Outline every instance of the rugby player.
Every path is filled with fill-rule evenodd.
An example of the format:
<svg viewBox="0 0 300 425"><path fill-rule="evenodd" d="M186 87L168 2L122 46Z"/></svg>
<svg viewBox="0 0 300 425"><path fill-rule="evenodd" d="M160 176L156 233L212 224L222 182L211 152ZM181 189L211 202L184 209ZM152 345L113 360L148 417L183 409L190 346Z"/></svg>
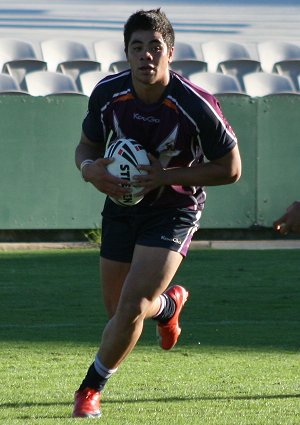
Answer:
<svg viewBox="0 0 300 425"><path fill-rule="evenodd" d="M103 331L99 350L84 379L75 394L73 417L97 417L101 416L100 403L101 394L108 380L135 346L141 335L145 319L153 318L156 322L161 347L169 351L176 343L181 332L179 317L189 294L187 289L177 284L169 285L187 252L193 235L198 228L206 197L204 186L214 186L234 183L239 179L241 172L241 163L236 135L223 115L217 99L207 92L170 70L174 49L174 31L169 20L160 9L137 12L130 16L124 27L124 46L129 66L128 70L107 76L96 85L89 100L88 112L83 122L81 139L76 151L76 164L85 180L107 196L103 211L102 238L100 253L100 266L104 300L108 315L108 321ZM141 166L148 174L136 177L135 184L144 196L142 202L130 207L119 206L110 199L117 198L129 190L122 186L123 180L108 173L106 168L111 160L103 158L106 147L119 138L131 138L142 144L149 154L150 166Z"/></svg>

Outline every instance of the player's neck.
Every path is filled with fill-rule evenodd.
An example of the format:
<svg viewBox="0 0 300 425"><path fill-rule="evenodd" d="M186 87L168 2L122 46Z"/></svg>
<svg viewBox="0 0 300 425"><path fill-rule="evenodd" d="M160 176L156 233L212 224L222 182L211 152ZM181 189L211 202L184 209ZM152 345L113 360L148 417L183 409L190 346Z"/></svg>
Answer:
<svg viewBox="0 0 300 425"><path fill-rule="evenodd" d="M149 84L145 84L138 82L133 82L134 89L137 97L143 102L147 104L151 104L159 102L163 95L165 91L168 84L156 83L151 85Z"/></svg>

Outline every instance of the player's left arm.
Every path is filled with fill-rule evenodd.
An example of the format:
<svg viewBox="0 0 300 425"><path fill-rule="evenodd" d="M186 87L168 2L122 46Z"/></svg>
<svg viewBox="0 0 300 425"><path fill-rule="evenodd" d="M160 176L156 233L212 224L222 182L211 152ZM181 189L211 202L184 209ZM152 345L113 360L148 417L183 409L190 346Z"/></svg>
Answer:
<svg viewBox="0 0 300 425"><path fill-rule="evenodd" d="M151 166L141 166L141 169L146 170L148 174L144 176L137 176L136 181L137 185L144 186L143 195L154 189L161 186L179 185L184 186L214 186L230 184L238 181L241 175L241 160L238 145L235 145L227 154L217 159L190 167L177 167L164 169L157 158L149 154L149 158L151 162Z"/></svg>

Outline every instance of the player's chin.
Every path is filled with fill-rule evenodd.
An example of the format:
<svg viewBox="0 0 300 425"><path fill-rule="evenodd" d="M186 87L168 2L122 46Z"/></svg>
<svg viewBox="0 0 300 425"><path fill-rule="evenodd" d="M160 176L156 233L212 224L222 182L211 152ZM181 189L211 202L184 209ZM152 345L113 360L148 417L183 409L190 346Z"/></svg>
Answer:
<svg viewBox="0 0 300 425"><path fill-rule="evenodd" d="M135 75L137 79L141 82L145 84L153 84L157 82L156 72L153 71L149 72L138 70Z"/></svg>

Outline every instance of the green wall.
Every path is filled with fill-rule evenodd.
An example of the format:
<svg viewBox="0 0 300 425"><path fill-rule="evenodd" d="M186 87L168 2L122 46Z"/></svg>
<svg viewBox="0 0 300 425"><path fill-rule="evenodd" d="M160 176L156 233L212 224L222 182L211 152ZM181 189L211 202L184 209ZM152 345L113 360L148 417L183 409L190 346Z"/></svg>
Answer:
<svg viewBox="0 0 300 425"><path fill-rule="evenodd" d="M95 228L101 224L100 213L105 198L90 185L83 182L74 162L74 152L80 136L82 120L87 110L87 97L78 95L41 97L0 95L0 102L0 152L1 164L0 187L0 229L78 229ZM287 205L300 197L300 142L299 137L300 95L275 95L254 99L244 95L220 95L219 99L224 113L238 136L243 163L243 175L239 182L233 185L207 188L207 202L202 221L202 228L246 229L256 224L270 228L274 219L283 213Z"/></svg>

